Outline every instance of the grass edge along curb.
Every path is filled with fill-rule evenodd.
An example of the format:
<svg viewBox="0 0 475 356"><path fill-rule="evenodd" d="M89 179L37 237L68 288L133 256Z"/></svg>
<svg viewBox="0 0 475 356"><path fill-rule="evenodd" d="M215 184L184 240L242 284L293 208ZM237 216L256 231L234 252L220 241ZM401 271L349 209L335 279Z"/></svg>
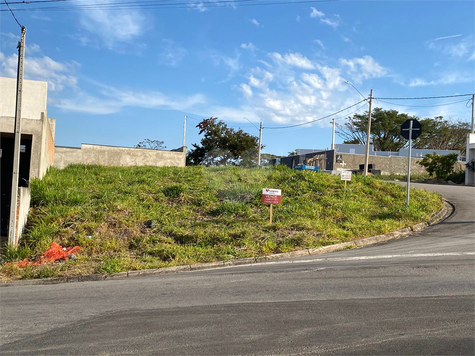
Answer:
<svg viewBox="0 0 475 356"><path fill-rule="evenodd" d="M225 261L199 263L188 265L176 266L153 269L138 270L107 274L94 274L78 276L23 280L9 281L0 283L0 287L36 285L46 285L53 284L108 280L115 279L123 279L131 277L145 276L183 272L242 265L247 265L257 263L262 263L284 259L315 255L346 250L346 249L359 248L395 239L406 237L415 232L419 232L429 226L437 224L452 215L454 211L454 207L450 202L443 198L443 206L441 210L433 215L427 222L422 222L415 225L391 232L362 239L331 245L315 248L298 250L284 253L255 257L236 259Z"/></svg>

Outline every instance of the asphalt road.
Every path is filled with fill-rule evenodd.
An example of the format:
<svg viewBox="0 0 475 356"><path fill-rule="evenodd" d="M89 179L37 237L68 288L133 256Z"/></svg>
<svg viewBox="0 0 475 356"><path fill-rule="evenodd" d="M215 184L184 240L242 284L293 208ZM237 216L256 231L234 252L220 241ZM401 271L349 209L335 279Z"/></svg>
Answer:
<svg viewBox="0 0 475 356"><path fill-rule="evenodd" d="M422 188L440 191L455 207L455 212L445 221L405 238L360 249L265 263L182 273L104 281L32 286L13 286L0 288L0 355L475 355L475 187L458 186L413 185Z"/></svg>

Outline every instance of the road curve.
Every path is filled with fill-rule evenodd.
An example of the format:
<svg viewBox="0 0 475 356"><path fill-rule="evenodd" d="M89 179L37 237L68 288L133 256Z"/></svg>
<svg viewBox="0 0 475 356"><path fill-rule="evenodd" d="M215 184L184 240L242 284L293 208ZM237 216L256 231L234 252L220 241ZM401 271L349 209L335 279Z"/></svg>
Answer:
<svg viewBox="0 0 475 356"><path fill-rule="evenodd" d="M29 286L13 286L0 288L0 351L4 355L306 355L475 355L475 313L475 187L413 184L418 188L438 191L455 206L455 211L448 219L408 237L364 248L266 263L121 280Z"/></svg>

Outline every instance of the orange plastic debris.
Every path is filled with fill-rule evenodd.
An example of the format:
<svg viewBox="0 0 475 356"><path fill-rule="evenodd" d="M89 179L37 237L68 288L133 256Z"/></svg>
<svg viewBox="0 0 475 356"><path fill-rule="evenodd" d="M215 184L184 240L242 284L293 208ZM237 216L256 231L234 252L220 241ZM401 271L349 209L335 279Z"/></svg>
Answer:
<svg viewBox="0 0 475 356"><path fill-rule="evenodd" d="M45 251L40 257L39 261L32 262L25 258L22 262L15 263L19 268L23 268L29 265L35 266L43 264L49 262L54 262L60 260L68 260L70 255L80 252L80 247L78 246L65 248L61 247L57 242L53 242L50 247L50 248Z"/></svg>

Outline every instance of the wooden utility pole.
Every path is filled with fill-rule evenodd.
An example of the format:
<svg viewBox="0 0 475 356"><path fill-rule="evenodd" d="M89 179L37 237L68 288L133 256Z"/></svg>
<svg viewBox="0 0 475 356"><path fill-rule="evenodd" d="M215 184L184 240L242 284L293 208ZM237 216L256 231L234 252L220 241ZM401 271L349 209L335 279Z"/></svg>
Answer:
<svg viewBox="0 0 475 356"><path fill-rule="evenodd" d="M261 149L262 135L263 123L261 120L260 124L259 133L258 154L258 166L262 165L261 164Z"/></svg>
<svg viewBox="0 0 475 356"><path fill-rule="evenodd" d="M14 132L14 155L13 160L12 181L11 196L10 213L8 235L8 244L11 245L16 246L17 242L16 235L17 237L17 210L18 206L17 202L18 196L20 157L21 127L21 115L22 93L24 66L25 39L26 29L23 25L21 28L21 39L18 43L18 52L17 85Z"/></svg>
<svg viewBox="0 0 475 356"><path fill-rule="evenodd" d="M365 178L368 174L369 156L370 140L371 126L372 96L372 89L370 90L369 103L369 113L367 129L367 134L366 151L365 156L364 173Z"/></svg>

